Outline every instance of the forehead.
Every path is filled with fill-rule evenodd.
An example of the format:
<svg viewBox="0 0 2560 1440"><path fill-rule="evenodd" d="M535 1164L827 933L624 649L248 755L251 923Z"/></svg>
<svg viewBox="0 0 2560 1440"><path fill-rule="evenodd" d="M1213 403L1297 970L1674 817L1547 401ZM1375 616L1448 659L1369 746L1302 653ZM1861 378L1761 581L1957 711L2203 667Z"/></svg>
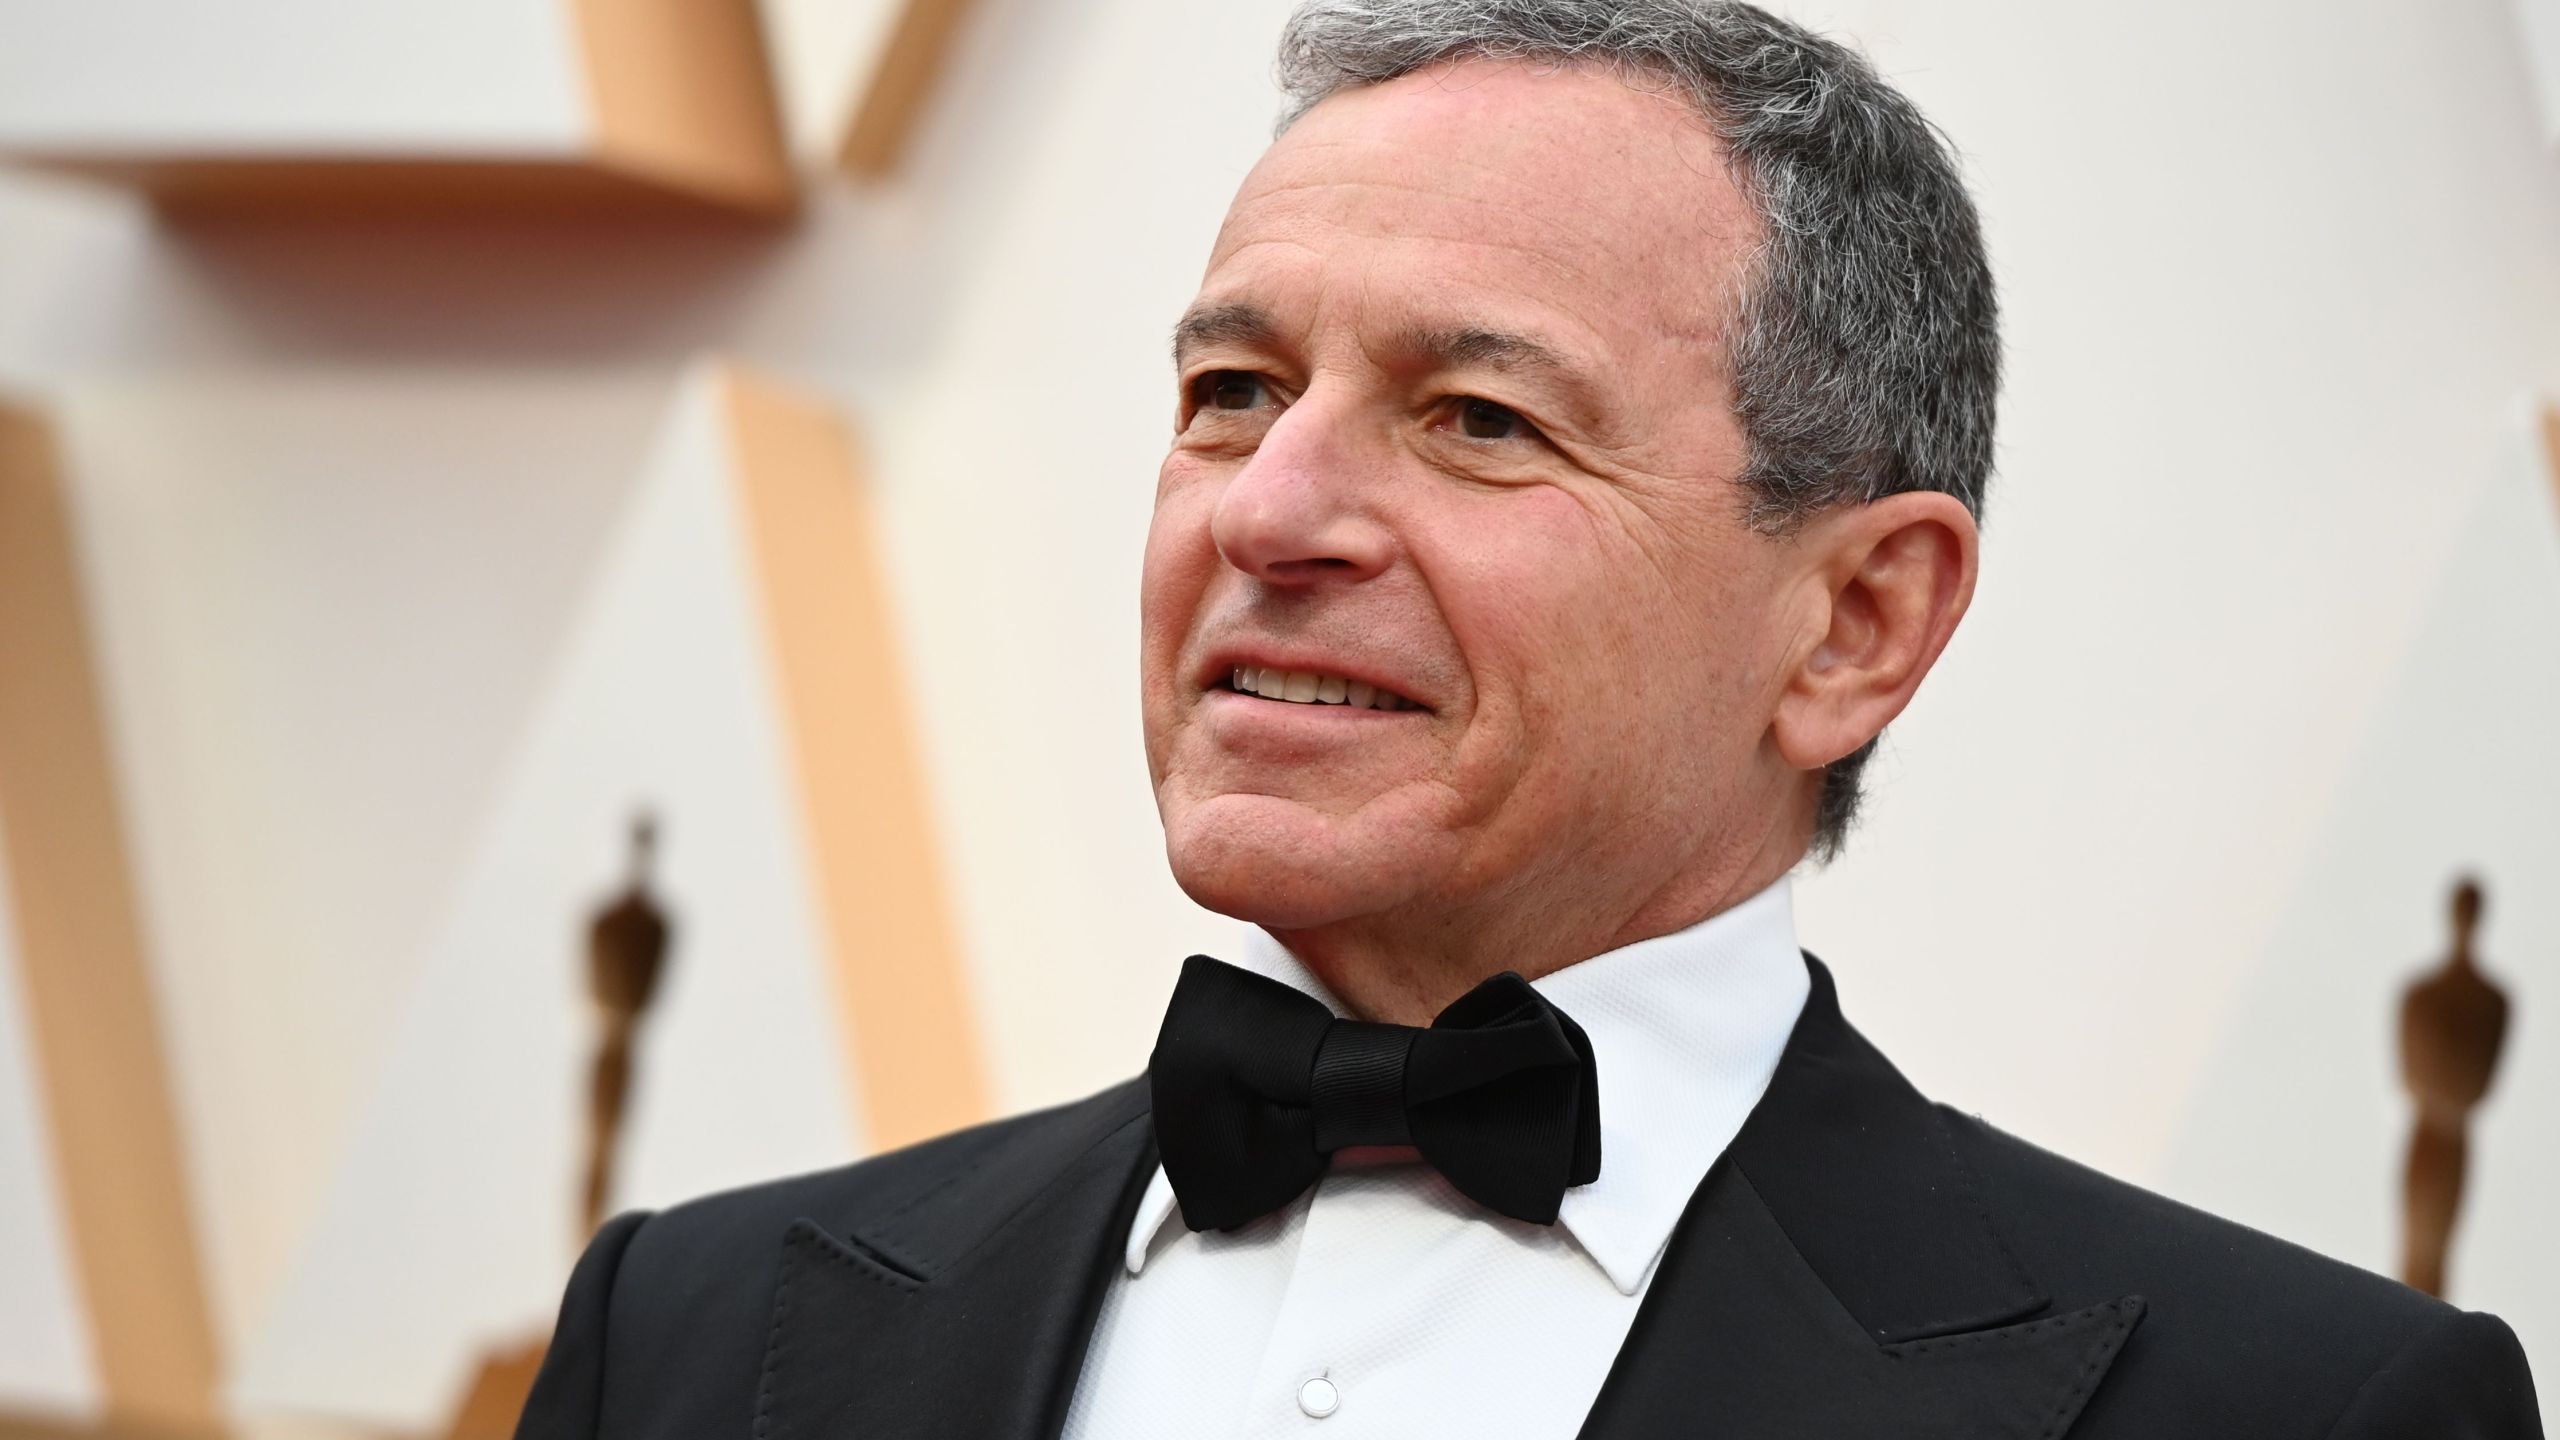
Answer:
<svg viewBox="0 0 2560 1440"><path fill-rule="evenodd" d="M1333 96L1316 106L1274 144L1242 185L1213 248L1203 299L1245 300L1285 313L1293 303L1399 324L1463 309L1472 318L1540 319L1608 345L1658 337L1692 341L1717 331L1758 231L1757 217L1727 171L1722 147L1688 103L1665 87L1589 67L1506 60L1460 60Z"/></svg>

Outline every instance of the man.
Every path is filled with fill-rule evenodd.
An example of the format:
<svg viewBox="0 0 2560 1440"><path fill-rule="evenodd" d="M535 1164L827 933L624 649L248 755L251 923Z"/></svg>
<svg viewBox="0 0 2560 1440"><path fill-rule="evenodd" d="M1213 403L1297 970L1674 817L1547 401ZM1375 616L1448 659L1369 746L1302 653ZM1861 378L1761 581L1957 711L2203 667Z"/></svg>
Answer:
<svg viewBox="0 0 2560 1440"><path fill-rule="evenodd" d="M1177 337L1177 402L1143 576L1142 681L1149 758L1173 868L1188 894L1257 927L1237 963L1187 961L1146 1077L1084 1101L852 1166L607 1225L575 1274L523 1436L1261 1436L2525 1437L2541 1433L2521 1353L2503 1325L2097 1176L1921 1098L1844 1022L1828 975L1794 947L1786 875L1841 843L1867 749L1930 671L1972 595L1998 363L1992 292L1972 207L1927 123L1850 52L1730 0L1305 0L1282 41L1292 118L1236 198Z"/></svg>

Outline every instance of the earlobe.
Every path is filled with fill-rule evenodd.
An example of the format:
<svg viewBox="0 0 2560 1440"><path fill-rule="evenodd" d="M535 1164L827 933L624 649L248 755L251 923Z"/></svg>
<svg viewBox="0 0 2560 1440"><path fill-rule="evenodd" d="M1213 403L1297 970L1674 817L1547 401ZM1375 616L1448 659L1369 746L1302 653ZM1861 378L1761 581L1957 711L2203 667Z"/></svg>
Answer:
<svg viewBox="0 0 2560 1440"><path fill-rule="evenodd" d="M1953 496L1913 491L1819 516L1799 539L1807 557L1806 582L1820 587L1824 601L1814 635L1792 668L1772 726L1772 736L1787 764L1810 772L1865 745L1901 712L1937 660L1969 605L1978 566L1978 533L1971 514Z"/></svg>

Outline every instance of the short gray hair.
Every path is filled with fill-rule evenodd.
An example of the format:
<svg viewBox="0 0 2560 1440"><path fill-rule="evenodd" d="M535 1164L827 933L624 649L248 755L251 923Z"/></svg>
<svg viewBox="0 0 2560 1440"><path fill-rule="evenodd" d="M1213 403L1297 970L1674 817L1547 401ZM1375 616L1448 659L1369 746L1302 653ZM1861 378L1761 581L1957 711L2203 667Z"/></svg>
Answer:
<svg viewBox="0 0 2560 1440"><path fill-rule="evenodd" d="M1999 359L1996 298L1977 216L1946 139L1857 52L1739 0L1302 0L1279 41L1279 78L1288 100L1281 130L1328 96L1455 59L1481 57L1610 66L1633 81L1669 81L1695 106L1724 146L1737 183L1758 211L1763 237L1729 333L1726 362L1749 452L1741 476L1756 527L1783 534L1822 509L1919 489L1950 493L1979 518L1992 466ZM1870 743L1827 767L1812 848L1818 859L1836 854L1855 816Z"/></svg>

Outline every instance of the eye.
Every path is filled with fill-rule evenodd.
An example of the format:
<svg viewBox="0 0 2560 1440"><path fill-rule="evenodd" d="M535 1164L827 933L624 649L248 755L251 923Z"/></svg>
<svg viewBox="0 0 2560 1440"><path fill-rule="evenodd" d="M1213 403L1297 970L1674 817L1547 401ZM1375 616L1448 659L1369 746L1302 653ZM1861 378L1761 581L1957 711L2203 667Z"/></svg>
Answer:
<svg viewBox="0 0 2560 1440"><path fill-rule="evenodd" d="M1268 395L1267 387L1260 377L1250 372L1223 370L1204 373L1193 382L1193 402L1198 408L1232 411L1252 410L1265 403Z"/></svg>
<svg viewBox="0 0 2560 1440"><path fill-rule="evenodd" d="M1536 433L1524 418L1510 408L1488 400L1470 397L1457 402L1455 421L1458 432L1469 439L1500 440L1531 437Z"/></svg>

